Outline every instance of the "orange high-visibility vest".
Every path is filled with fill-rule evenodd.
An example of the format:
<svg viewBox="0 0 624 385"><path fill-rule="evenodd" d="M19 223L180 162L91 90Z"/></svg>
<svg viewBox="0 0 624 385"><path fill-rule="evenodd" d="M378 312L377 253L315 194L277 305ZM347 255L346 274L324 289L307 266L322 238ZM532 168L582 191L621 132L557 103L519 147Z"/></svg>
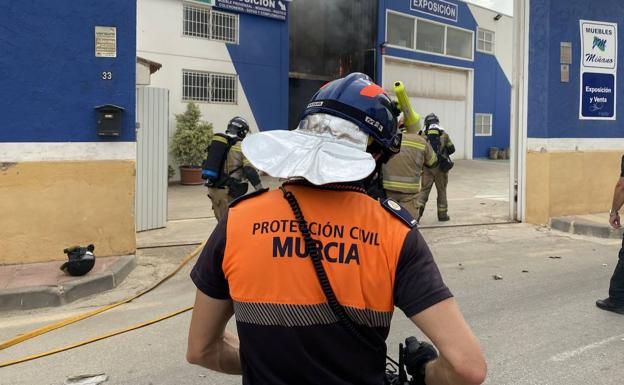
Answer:
<svg viewBox="0 0 624 385"><path fill-rule="evenodd" d="M363 193L351 191L336 191L289 184L286 189L293 192L298 200L324 264L328 277L340 303L345 306L354 319L373 320L374 326L389 326L393 308L393 289L398 259L406 236L410 228L385 209L379 203ZM222 266L239 321L264 324L271 324L277 321L265 318L277 317L297 306L306 305L307 311L319 310L318 314L326 314L327 304L312 264L306 254L304 242L293 213L280 190L275 190L243 201L231 207L228 214L226 244ZM307 323L305 314L288 320L294 325ZM335 322L327 318L327 323Z"/></svg>

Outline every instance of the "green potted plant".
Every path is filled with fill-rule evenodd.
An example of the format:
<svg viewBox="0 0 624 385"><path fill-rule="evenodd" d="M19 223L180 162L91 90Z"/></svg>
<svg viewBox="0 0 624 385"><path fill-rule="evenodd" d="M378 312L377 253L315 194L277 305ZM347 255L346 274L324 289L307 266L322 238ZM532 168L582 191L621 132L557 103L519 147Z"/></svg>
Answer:
<svg viewBox="0 0 624 385"><path fill-rule="evenodd" d="M185 112L181 114L176 114L176 131L172 139L171 146L171 154L180 166L181 184L186 185L194 185L203 183L201 176L201 165L206 156L206 148L212 139L213 133L213 129L212 124L200 120L201 114L199 107L194 103L189 103Z"/></svg>

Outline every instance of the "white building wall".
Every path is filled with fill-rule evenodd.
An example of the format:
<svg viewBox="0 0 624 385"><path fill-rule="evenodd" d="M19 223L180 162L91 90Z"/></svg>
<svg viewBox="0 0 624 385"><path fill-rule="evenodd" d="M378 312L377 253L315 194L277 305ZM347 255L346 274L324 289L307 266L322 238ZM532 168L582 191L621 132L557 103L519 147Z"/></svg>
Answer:
<svg viewBox="0 0 624 385"><path fill-rule="evenodd" d="M137 54L142 57L162 64L162 68L151 76L151 86L170 89L170 138L174 133L176 128L175 123L175 114L185 112L187 102L182 102L182 74L184 69L235 74L235 69L225 43L199 38L183 36L183 0L137 0ZM202 114L202 119L213 124L214 132L223 132L229 120L236 115L241 116L248 120L253 131L257 130L257 125L239 79L238 90L238 104L218 104L199 102L194 102L200 107Z"/></svg>
<svg viewBox="0 0 624 385"><path fill-rule="evenodd" d="M139 86L148 86L150 85L150 81L151 75L149 65L142 64L140 63L136 63L136 85Z"/></svg>
<svg viewBox="0 0 624 385"><path fill-rule="evenodd" d="M498 62L510 83L512 78L513 60L513 17L503 14L499 20L494 20L494 17L500 13L474 4L466 3L471 11L477 23L478 27L491 31L495 33L495 55ZM478 36L475 30L475 51Z"/></svg>

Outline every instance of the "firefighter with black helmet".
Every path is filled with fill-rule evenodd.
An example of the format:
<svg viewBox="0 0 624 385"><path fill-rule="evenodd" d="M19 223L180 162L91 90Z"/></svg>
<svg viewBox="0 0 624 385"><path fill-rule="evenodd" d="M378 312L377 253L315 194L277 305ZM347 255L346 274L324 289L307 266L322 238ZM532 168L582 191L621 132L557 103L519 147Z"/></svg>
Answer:
<svg viewBox="0 0 624 385"><path fill-rule="evenodd" d="M387 197L395 200L408 210L412 216L418 219L420 206L419 205L418 197L421 187L421 176L423 172L423 168L431 168L437 166L437 157L431 146L425 138L419 135L418 122L412 126L408 127L400 127L405 129L402 136L401 149L400 153L390 159L383 167L382 177L384 190ZM399 126L404 126L402 119Z"/></svg>
<svg viewBox="0 0 624 385"><path fill-rule="evenodd" d="M207 180L208 193L216 219L221 220L230 202L246 193L248 188L247 180L251 183L256 191L263 188L258 173L250 164L241 151L241 141L246 137L250 130L249 125L244 118L237 116L230 120L224 134L215 134L208 149L208 156L202 168L203 178Z"/></svg>
<svg viewBox="0 0 624 385"><path fill-rule="evenodd" d="M396 109L384 90L363 74L355 73L326 84L313 97L302 114L298 127L294 131L274 130L250 135L242 143L243 152L255 167L274 177L289 179L280 189L249 194L230 204L229 210L213 232L191 273L197 289L188 340L187 358L189 362L220 372L243 375L243 384L344 384L379 385L384 383L386 340L395 304L430 338L440 353L437 359L430 349L414 348L416 367L411 373L427 383L481 384L485 377L485 361L477 341L461 314L410 214L393 200L374 200L366 194L367 184L384 163L400 150L401 135L397 128ZM225 329L232 316L236 319L238 336Z"/></svg>
<svg viewBox="0 0 624 385"><path fill-rule="evenodd" d="M425 117L424 127L421 133L427 140L436 154L438 162L436 167L424 168L422 179L422 187L418 199L419 211L419 220L422 216L432 187L435 184L437 192L437 215L439 221L446 221L450 220L448 213L447 187L448 183L448 174L450 170L454 165L449 156L455 152L455 148L448 134L439 124L439 119L433 112Z"/></svg>

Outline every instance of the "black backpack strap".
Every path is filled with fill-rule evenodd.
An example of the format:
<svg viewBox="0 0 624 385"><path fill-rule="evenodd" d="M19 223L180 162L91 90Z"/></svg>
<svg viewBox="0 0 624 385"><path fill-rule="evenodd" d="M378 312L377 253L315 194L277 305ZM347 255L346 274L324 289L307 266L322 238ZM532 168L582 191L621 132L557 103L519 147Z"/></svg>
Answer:
<svg viewBox="0 0 624 385"><path fill-rule="evenodd" d="M262 194L270 190L267 188L261 188L263 189L256 190L252 192L248 193L237 198L228 204L230 208L235 206L241 202L248 199Z"/></svg>
<svg viewBox="0 0 624 385"><path fill-rule="evenodd" d="M344 307L340 304L330 283L317 248L311 236L307 222L304 217L300 207L293 193L286 190L283 185L281 188L284 197L288 202L296 218L305 243L305 249L313 264L318 279L325 296L332 311L344 328L364 345L375 352L381 349L374 345L369 338L364 336L347 313ZM374 332L369 334L374 334L381 344L385 346L385 342L381 336Z"/></svg>

